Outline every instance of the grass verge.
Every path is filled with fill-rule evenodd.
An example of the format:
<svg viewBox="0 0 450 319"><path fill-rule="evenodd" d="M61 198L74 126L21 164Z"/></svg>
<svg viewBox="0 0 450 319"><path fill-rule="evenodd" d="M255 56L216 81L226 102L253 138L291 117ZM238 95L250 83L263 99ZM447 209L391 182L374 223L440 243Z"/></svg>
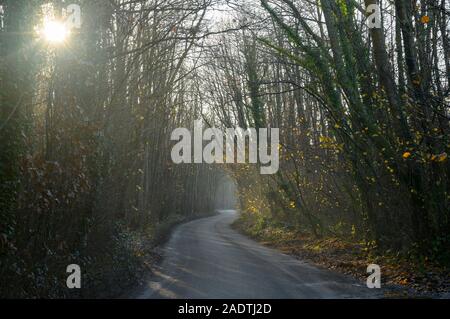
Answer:
<svg viewBox="0 0 450 319"><path fill-rule="evenodd" d="M341 238L330 237L318 239L314 237L283 226L265 222L263 226L258 219L247 214L242 214L240 218L233 224L233 228L266 246L276 249L300 259L308 261L316 265L350 275L362 282L366 281L368 274L366 273L368 265L373 264L381 265L382 273L382 283L387 287L385 295L388 298L404 298L408 297L425 298L450 298L450 269L435 265L426 260L415 260L409 257L387 252L380 254L369 248L363 243L348 241Z"/></svg>

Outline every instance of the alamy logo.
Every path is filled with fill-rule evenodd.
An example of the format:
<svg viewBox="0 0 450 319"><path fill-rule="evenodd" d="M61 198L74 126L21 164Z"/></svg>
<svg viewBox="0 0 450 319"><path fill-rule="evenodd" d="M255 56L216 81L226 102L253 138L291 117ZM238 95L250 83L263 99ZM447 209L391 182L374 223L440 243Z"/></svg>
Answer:
<svg viewBox="0 0 450 319"><path fill-rule="evenodd" d="M172 159L175 164L199 164L203 163L210 164L233 164L237 163L242 164L261 164L260 172L264 175L276 174L279 169L279 129L255 129L229 128L224 132L216 128L203 129L203 120L197 120L194 125L194 132L192 137L191 131L185 128L178 128L172 132L171 141L179 141L173 148L171 154ZM205 141L209 144L204 146Z"/></svg>
<svg viewBox="0 0 450 319"><path fill-rule="evenodd" d="M366 10L367 18L366 22L369 29L380 29L381 27L381 10L379 5L375 4L371 4L367 6Z"/></svg>
<svg viewBox="0 0 450 319"><path fill-rule="evenodd" d="M81 289L81 269L79 265L74 264L67 266L66 272L70 274L67 279L66 284L69 289Z"/></svg>
<svg viewBox="0 0 450 319"><path fill-rule="evenodd" d="M75 4L70 4L65 10L65 12L63 13L66 18L65 22L67 28L72 29L72 28L79 29L81 28L81 9L79 5Z"/></svg>
<svg viewBox="0 0 450 319"><path fill-rule="evenodd" d="M381 270L380 266L375 264L370 264L367 269L367 273L371 275L367 278L367 287L370 289L380 289L381 287Z"/></svg>

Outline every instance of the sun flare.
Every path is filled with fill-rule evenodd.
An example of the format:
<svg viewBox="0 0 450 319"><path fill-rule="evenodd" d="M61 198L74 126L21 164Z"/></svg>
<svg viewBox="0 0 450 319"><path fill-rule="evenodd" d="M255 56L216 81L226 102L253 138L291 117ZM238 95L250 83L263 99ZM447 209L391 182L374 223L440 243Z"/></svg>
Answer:
<svg viewBox="0 0 450 319"><path fill-rule="evenodd" d="M55 20L45 21L43 28L41 32L42 35L48 42L57 44L59 43L63 43L68 37L70 33L69 29L68 29L64 23Z"/></svg>

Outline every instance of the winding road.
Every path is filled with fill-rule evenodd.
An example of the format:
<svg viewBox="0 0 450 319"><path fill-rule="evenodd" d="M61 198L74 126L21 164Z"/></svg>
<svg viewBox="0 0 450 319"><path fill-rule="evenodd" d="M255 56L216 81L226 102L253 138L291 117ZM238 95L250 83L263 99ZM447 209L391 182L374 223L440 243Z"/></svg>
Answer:
<svg viewBox="0 0 450 319"><path fill-rule="evenodd" d="M372 290L344 275L315 267L307 263L261 245L234 231L230 226L238 216L235 211L221 211L219 215L190 222L176 228L171 238L164 248L163 259L148 282L134 297L141 299L159 299L163 298L190 299L284 299L347 298L377 298L379 291Z"/></svg>

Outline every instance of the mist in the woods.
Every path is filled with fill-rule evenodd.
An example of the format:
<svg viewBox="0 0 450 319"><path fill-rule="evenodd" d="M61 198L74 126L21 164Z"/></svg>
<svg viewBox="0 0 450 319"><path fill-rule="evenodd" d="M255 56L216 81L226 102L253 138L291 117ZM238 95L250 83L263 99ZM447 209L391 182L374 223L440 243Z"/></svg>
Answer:
<svg viewBox="0 0 450 319"><path fill-rule="evenodd" d="M237 194L238 189L237 188L234 180L226 175L221 178L219 183L216 189L215 206L215 210L234 210L238 209Z"/></svg>
<svg viewBox="0 0 450 319"><path fill-rule="evenodd" d="M366 290L381 290L383 296L443 297L450 292L450 121L450 5L446 0L233 0L0 0L0 298L110 298L127 296L142 281L147 290L139 296L170 298L226 298L255 296L262 298L316 298L365 297ZM222 132L229 128L242 128L243 132L279 129L279 144L261 143L242 147L234 154L244 162L228 161L233 154L222 154L221 140L203 132ZM170 136L177 130L188 133L200 119L205 130L195 133L204 144L176 151L179 158L207 155L216 160L212 164L196 160L175 162L173 156L176 143ZM366 288L367 267L374 264L381 270L383 287ZM269 149L280 156L272 175L261 174ZM76 264L82 275L81 284L68 280L67 266ZM336 273L346 273L351 279L339 281ZM158 285L145 283L151 273ZM166 287L157 274L174 283ZM306 262L323 268L305 268Z"/></svg>

